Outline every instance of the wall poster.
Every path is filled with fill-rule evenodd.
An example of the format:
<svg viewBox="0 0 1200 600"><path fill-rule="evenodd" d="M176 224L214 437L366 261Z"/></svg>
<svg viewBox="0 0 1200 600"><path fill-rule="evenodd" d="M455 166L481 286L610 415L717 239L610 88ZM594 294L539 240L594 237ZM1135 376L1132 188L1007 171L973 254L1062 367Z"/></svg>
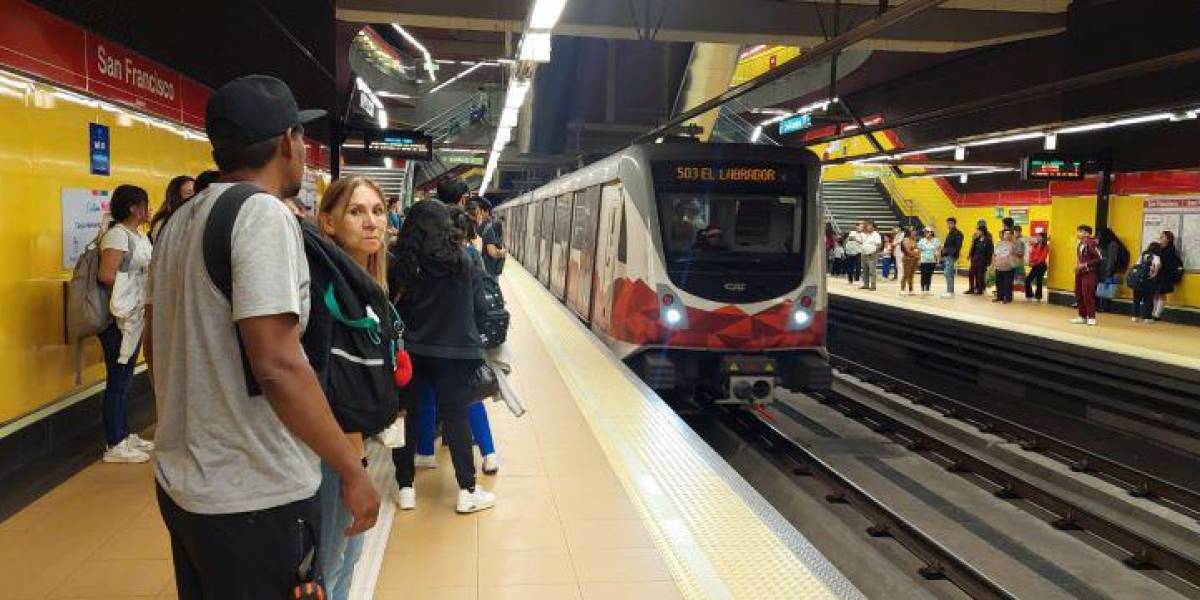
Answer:
<svg viewBox="0 0 1200 600"><path fill-rule="evenodd" d="M63 188L61 194L62 236L62 251L63 269L73 270L76 262L90 243L98 236L103 218L108 212L110 195L108 190L77 188Z"/></svg>
<svg viewBox="0 0 1200 600"><path fill-rule="evenodd" d="M1138 250L1142 250L1151 242L1157 240L1161 231L1168 230L1175 234L1177 248L1184 263L1186 272L1200 272L1200 197L1149 197L1144 202L1141 246Z"/></svg>

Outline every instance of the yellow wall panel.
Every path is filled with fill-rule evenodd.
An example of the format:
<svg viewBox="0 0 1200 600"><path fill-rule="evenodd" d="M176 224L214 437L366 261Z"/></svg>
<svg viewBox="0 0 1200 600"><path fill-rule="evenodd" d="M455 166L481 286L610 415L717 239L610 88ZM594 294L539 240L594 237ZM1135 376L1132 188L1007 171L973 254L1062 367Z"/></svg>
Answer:
<svg viewBox="0 0 1200 600"><path fill-rule="evenodd" d="M177 174L193 174L212 167L207 142L184 136L180 130L122 111L106 110L86 98L42 84L23 84L6 78L0 81L0 192L0 322L0 377L9 387L0 398L0 424L41 408L75 389L74 349L64 343L63 284L71 274L62 268L60 195L63 188L112 189L125 182L145 187L155 207L161 202L167 182ZM111 176L90 175L88 125L93 122L110 127ZM83 344L83 383L87 386L104 378L99 345L93 338Z"/></svg>

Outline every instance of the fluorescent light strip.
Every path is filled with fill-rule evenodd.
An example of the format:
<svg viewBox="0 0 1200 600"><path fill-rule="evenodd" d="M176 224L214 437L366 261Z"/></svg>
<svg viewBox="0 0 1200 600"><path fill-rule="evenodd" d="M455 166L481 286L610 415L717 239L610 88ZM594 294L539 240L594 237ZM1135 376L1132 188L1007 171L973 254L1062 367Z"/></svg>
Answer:
<svg viewBox="0 0 1200 600"><path fill-rule="evenodd" d="M413 46L422 54L424 61L424 66L432 81L437 82L435 64L431 55L424 45L419 42L415 37L410 34L399 24L393 23L392 26L409 44Z"/></svg>
<svg viewBox="0 0 1200 600"><path fill-rule="evenodd" d="M561 17L564 8L567 0L537 0L531 10L528 28L535 30L550 30L554 28Z"/></svg>
<svg viewBox="0 0 1200 600"><path fill-rule="evenodd" d="M1158 113L1149 115L1082 125L1059 129L1052 133L1061 134L1079 133L1129 125L1168 120L1172 118L1172 113Z"/></svg>
<svg viewBox="0 0 1200 600"><path fill-rule="evenodd" d="M758 124L763 127L775 124L791 117L827 109L829 105L839 101L839 97L815 102L804 106L792 112L783 111L775 116ZM763 109L775 111L782 109Z"/></svg>
<svg viewBox="0 0 1200 600"><path fill-rule="evenodd" d="M966 175L978 175L999 173L1016 172L1020 170L1016 168L998 168L994 169L985 169L944 173L936 173L916 175L906 175L904 179L936 178L941 177L949 178L950 177L958 177Z"/></svg>
<svg viewBox="0 0 1200 600"><path fill-rule="evenodd" d="M455 82L481 67L485 66L485 63L476 63L447 80L431 89L428 94L432 94Z"/></svg>
<svg viewBox="0 0 1200 600"><path fill-rule="evenodd" d="M974 147L999 144L1033 139L1044 137L1044 132L1032 132L1016 134L998 137L972 141L964 141L961 145L965 147Z"/></svg>

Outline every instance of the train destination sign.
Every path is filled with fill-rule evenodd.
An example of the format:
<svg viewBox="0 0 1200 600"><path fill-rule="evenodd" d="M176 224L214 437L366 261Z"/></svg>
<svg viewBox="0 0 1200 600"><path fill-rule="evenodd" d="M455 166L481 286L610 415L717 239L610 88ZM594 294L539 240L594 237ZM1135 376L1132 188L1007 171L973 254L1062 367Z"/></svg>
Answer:
<svg viewBox="0 0 1200 600"><path fill-rule="evenodd" d="M1027 180L1075 180L1084 179L1085 159L1081 157L1058 154L1031 154L1022 160L1022 177Z"/></svg>
<svg viewBox="0 0 1200 600"><path fill-rule="evenodd" d="M702 185L756 187L773 187L802 185L804 169L798 166L773 164L687 162L665 162L654 165L656 184L672 187Z"/></svg>
<svg viewBox="0 0 1200 600"><path fill-rule="evenodd" d="M370 131L366 133L364 141L364 153L369 156L378 156L404 160L432 160L433 142L431 137L420 132L413 131L388 129L380 131Z"/></svg>

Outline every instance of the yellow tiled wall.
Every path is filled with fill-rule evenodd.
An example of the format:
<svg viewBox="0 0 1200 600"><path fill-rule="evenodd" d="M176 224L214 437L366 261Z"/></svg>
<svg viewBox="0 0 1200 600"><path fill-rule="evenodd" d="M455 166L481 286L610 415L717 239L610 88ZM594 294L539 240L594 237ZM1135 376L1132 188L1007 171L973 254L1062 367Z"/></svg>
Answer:
<svg viewBox="0 0 1200 600"><path fill-rule="evenodd" d="M7 75L0 79L0 327L0 381L5 381L5 392L0 395L0 424L43 407L75 389L73 350L64 343L63 284L71 274L62 267L60 194L63 188L112 189L124 182L146 188L155 207L161 201L169 178L184 173L193 175L212 166L207 142L185 136L182 131L133 117L130 113L105 109L81 96L63 93L50 85L30 83ZM89 171L89 122L110 127L111 176L92 176ZM104 377L98 342L89 339L84 345L83 382L90 385Z"/></svg>

